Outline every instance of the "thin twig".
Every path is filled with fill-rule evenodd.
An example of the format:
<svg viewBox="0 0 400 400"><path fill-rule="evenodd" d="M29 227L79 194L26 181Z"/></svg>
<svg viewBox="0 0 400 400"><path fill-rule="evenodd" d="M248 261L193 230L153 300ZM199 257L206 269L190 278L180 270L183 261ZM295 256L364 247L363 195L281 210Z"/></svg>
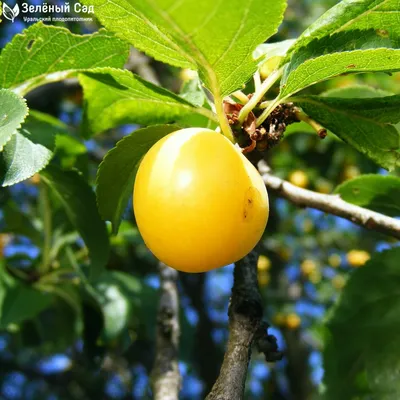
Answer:
<svg viewBox="0 0 400 400"><path fill-rule="evenodd" d="M359 206L354 205L341 199L339 195L330 195L318 193L298 187L271 174L269 168L262 160L259 164L259 170L265 183L267 188L275 192L281 197L283 197L295 204L302 207L309 207L323 211L346 219L367 229L374 230L393 237L400 239L400 221L395 219Z"/></svg>
<svg viewBox="0 0 400 400"><path fill-rule="evenodd" d="M151 376L151 382L154 400L178 400L181 383L181 379L178 366L178 350L180 329L179 326L179 303L177 287L176 283L178 275L177 271L169 267L162 263L159 264L160 278L160 287L161 295L158 312L157 329L157 334L156 357Z"/></svg>

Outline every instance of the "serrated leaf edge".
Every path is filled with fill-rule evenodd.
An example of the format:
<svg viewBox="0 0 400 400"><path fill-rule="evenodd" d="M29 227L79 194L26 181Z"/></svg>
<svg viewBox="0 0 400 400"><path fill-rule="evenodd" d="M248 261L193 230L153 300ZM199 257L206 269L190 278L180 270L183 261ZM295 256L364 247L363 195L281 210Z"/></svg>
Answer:
<svg viewBox="0 0 400 400"><path fill-rule="evenodd" d="M15 130L9 137L6 141L1 147L0 145L0 152L2 152L4 148L11 139L14 134L22 128L22 126L26 119L29 114L30 109L29 108L26 100L24 97L20 96L11 90L5 88L1 88L0 91L0 92L4 90L9 92L16 96L19 100L23 100L22 101L25 106L26 110L26 112L23 118L23 119Z"/></svg>
<svg viewBox="0 0 400 400"><path fill-rule="evenodd" d="M128 56L129 48L126 41L120 39L115 33L104 28L100 28L97 32L84 34L82 35L73 33L66 28L60 26L46 25L41 21L29 27L22 32L14 36L12 40L5 45L0 54L0 61L5 51L6 53L9 48L13 46L13 43L16 38L28 38L29 30L44 28L51 30L61 31L76 38L89 38L106 34L110 37L113 37L125 44L126 55ZM42 79L47 76L51 76L53 77L42 84L64 80L71 76L71 74L77 73L80 71L91 70L91 68L87 69L73 69L50 73L46 73L38 75L22 83L6 87L19 95L22 95L35 88L34 82Z"/></svg>
<svg viewBox="0 0 400 400"><path fill-rule="evenodd" d="M52 153L52 154L50 157L42 167L30 175L22 178L20 179L14 180L9 183L5 184L2 184L2 187L7 187L12 186L19 183L29 179L36 174L39 173L49 165L54 156L55 152L55 149ZM56 140L54 137L54 145L56 145Z"/></svg>
<svg viewBox="0 0 400 400"><path fill-rule="evenodd" d="M286 93L283 97L281 94L285 89L287 85L287 81L291 75L297 71L301 67L306 66L316 60L325 58L327 59L326 64L330 63L329 57L336 56L340 54L361 53L368 52L372 52L381 50L385 50L400 53L400 49L395 48L383 47L378 47L376 48L360 49L343 51L339 51L326 54L319 55L315 57L309 58L300 64L287 75L285 84L281 84L279 97L281 101L305 89L318 83L326 81L342 75L343 72L332 75L325 78L321 80L316 80L312 82L301 88L289 93ZM371 71L368 69L361 69L352 67L345 73L366 73ZM396 72L400 71L400 67L397 69L380 70L375 72ZM284 66L288 69L289 63ZM283 78L281 82L283 83Z"/></svg>

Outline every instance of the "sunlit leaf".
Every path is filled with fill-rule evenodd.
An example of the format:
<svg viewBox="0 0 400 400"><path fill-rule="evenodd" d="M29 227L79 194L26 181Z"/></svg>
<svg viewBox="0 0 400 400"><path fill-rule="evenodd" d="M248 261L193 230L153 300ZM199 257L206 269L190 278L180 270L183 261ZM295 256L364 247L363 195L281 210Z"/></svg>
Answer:
<svg viewBox="0 0 400 400"><path fill-rule="evenodd" d="M166 135L178 129L175 125L161 125L140 129L135 131L118 142L116 146L108 152L100 166L98 171L97 182L97 200L100 213L104 219L112 222L113 228L113 233L117 232L120 222L121 217L133 192L133 187L138 164L147 151L159 140Z"/></svg>
<svg viewBox="0 0 400 400"><path fill-rule="evenodd" d="M289 63L286 67L281 83L281 90L280 97L284 98L318 82L343 74L349 73L372 72L392 72L400 70L400 50L398 40L387 37L383 37L377 32L373 30L365 31L351 31L340 33L310 42L306 47L302 47L293 53Z"/></svg>
<svg viewBox="0 0 400 400"><path fill-rule="evenodd" d="M400 163L400 134L394 125L400 121L400 96L393 96L374 98L354 99L311 96L297 98L296 102L308 115L378 164L383 167L390 170Z"/></svg>
<svg viewBox="0 0 400 400"><path fill-rule="evenodd" d="M22 34L15 35L13 39L2 51L0 57L0 87L17 89L20 93L25 93L33 88L46 83L64 79L70 76L74 71L98 67L122 67L126 61L129 49L127 45L112 34L104 30L88 35L75 35L65 28L46 25L40 22L26 29Z"/></svg>
<svg viewBox="0 0 400 400"><path fill-rule="evenodd" d="M214 95L221 97L232 92L246 82L256 70L256 63L252 56L253 50L276 32L281 21L286 4L284 0L269 2L262 0L245 1L241 0L184 0L177 2L169 0L116 0L112 1L102 0L85 0L84 4L94 5L96 15L106 27L141 50L161 61L179 67L198 69L201 78Z"/></svg>
<svg viewBox="0 0 400 400"><path fill-rule="evenodd" d="M0 89L0 151L2 150L4 145L9 141L11 137L21 125L28 113L28 108L24 99L21 98L14 93L8 90L4 89Z"/></svg>
<svg viewBox="0 0 400 400"><path fill-rule="evenodd" d="M345 182L336 188L335 192L339 194L345 201L383 213L392 216L400 216L400 178L395 176L369 175L364 175Z"/></svg>
<svg viewBox="0 0 400 400"><path fill-rule="evenodd" d="M105 68L85 73L80 76L80 81L84 89L85 96L84 135L88 136L122 124L134 123L142 125L173 122L185 116L192 115L209 115L213 117L212 112L196 106L167 90L154 85L133 74L129 71Z"/></svg>

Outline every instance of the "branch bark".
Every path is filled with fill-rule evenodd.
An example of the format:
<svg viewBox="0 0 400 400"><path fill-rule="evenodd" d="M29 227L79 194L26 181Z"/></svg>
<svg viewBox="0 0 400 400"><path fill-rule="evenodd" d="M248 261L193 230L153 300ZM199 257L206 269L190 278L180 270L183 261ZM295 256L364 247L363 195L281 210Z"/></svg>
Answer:
<svg viewBox="0 0 400 400"><path fill-rule="evenodd" d="M162 263L159 264L160 280L160 287L161 295L158 312L157 326L156 355L155 361L151 375L151 383L155 400L178 400L181 383L181 379L178 366L178 350L180 330L179 325L179 301L176 280L177 282L178 272Z"/></svg>
<svg viewBox="0 0 400 400"><path fill-rule="evenodd" d="M300 188L290 183L270 174L270 168L263 162L259 162L259 170L267 188L275 192L281 197L283 197L295 204L302 207L311 207L346 219L367 229L374 230L393 237L400 239L400 221L376 212L349 203L341 199L339 195L329 195L317 193L309 190Z"/></svg>
<svg viewBox="0 0 400 400"><path fill-rule="evenodd" d="M248 366L251 356L252 344L256 342L260 351L264 352L268 361L276 360L281 358L281 353L277 351L276 339L267 333L268 324L262 323L263 309L261 296L259 292L257 278L257 262L258 254L253 250L249 255L236 263L234 273L234 281L229 309L229 337L227 347L219 376L206 400L242 400L244 396L245 383L247 375Z"/></svg>

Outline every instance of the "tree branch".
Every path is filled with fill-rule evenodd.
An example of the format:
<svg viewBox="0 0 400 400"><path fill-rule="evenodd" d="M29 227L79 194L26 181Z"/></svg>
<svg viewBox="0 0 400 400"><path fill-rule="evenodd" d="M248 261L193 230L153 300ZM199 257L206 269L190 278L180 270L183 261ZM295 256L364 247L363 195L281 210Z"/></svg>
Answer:
<svg viewBox="0 0 400 400"><path fill-rule="evenodd" d="M374 230L396 238L400 239L400 221L376 212L349 203L341 199L339 195L329 195L317 193L309 190L300 188L290 183L270 174L270 169L262 160L259 164L259 170L267 188L272 190L282 197L301 207L311 207L346 219L367 229Z"/></svg>
<svg viewBox="0 0 400 400"><path fill-rule="evenodd" d="M236 263L234 273L234 281L229 309L229 337L226 351L219 376L206 400L242 400L244 396L245 383L251 354L251 349L253 342L257 342L259 349L264 352L268 360L275 360L281 358L281 353L277 352L276 339L267 334L267 325L262 322L263 311L262 300L258 289L257 274L257 253L253 250L249 255Z"/></svg>
<svg viewBox="0 0 400 400"><path fill-rule="evenodd" d="M179 304L177 287L176 283L178 275L177 271L160 262L159 266L160 278L160 287L161 295L158 312L157 330L156 358L151 375L151 383L155 400L178 400L181 383L181 379L178 366L178 347L180 330L179 327Z"/></svg>

